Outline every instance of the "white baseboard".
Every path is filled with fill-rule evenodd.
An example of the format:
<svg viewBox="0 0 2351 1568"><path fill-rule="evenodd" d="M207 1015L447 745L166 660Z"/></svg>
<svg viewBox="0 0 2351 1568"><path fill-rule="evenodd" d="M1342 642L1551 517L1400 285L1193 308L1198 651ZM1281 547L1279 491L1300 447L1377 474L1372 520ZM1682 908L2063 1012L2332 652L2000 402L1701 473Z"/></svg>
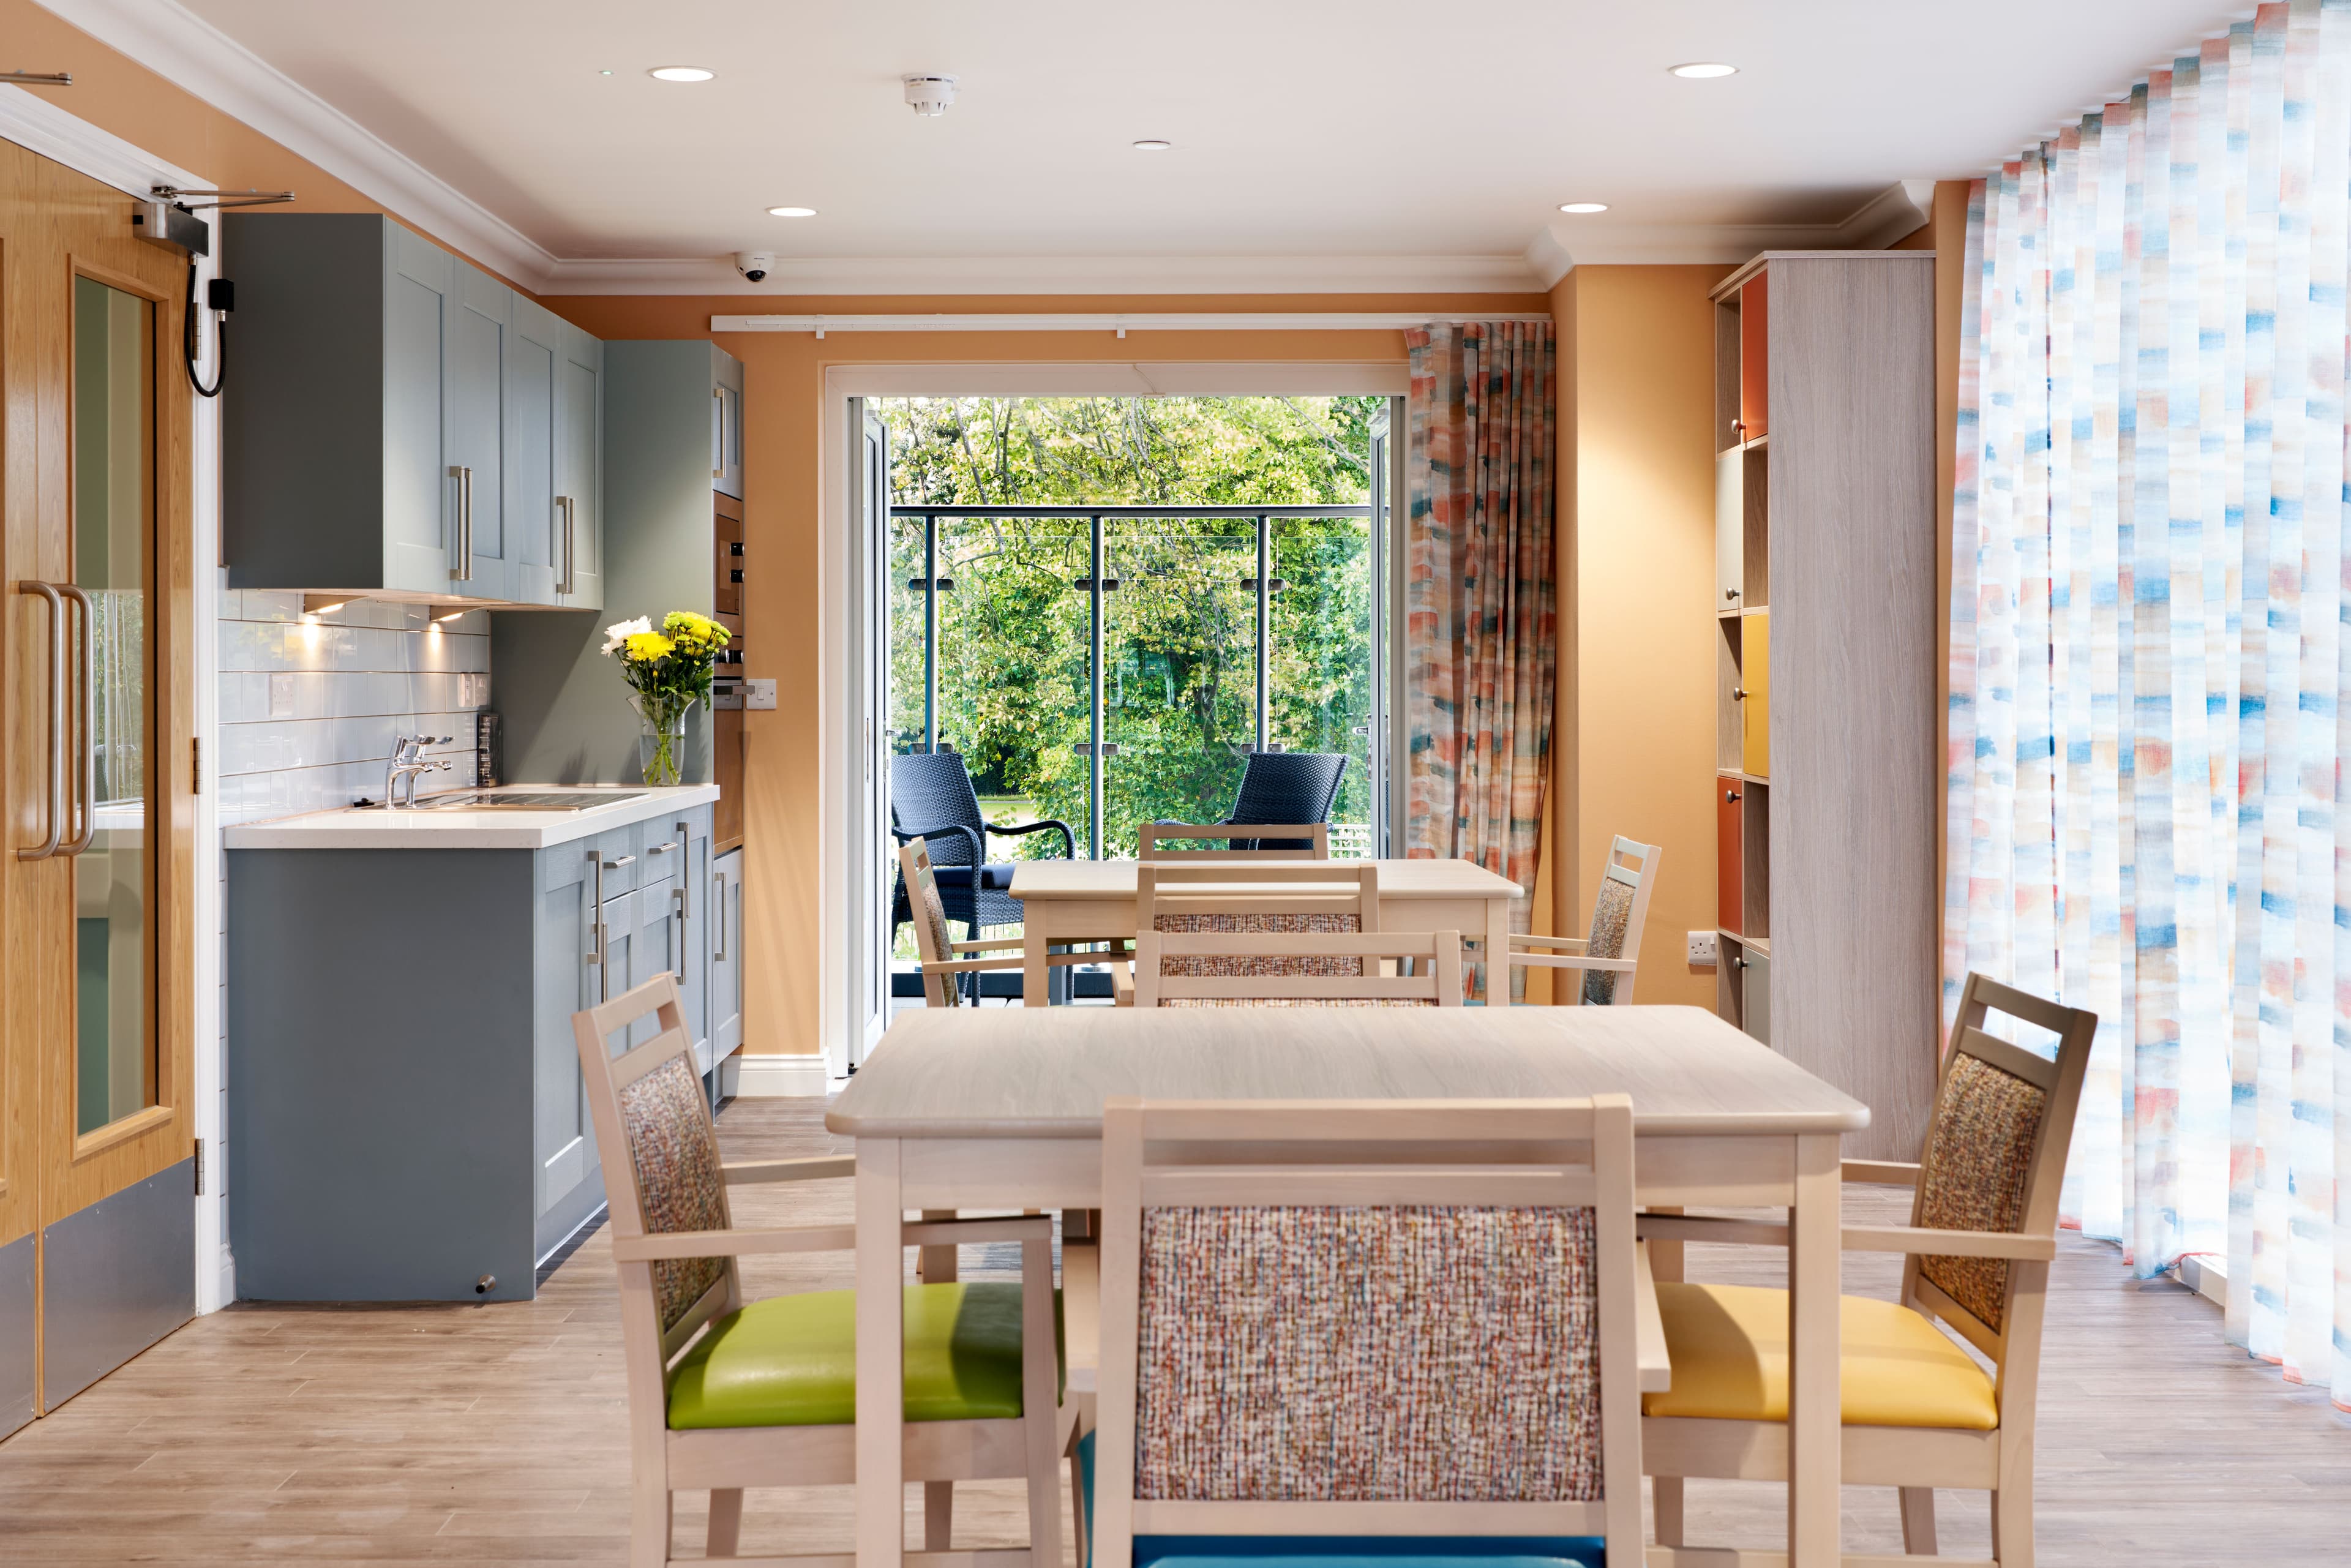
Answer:
<svg viewBox="0 0 2351 1568"><path fill-rule="evenodd" d="M821 1096L828 1092L829 1082L825 1059L820 1055L785 1056L740 1054L730 1060L740 1067L734 1092L744 1098L803 1097Z"/></svg>
<svg viewBox="0 0 2351 1568"><path fill-rule="evenodd" d="M2226 1271L2218 1260L2196 1256L2183 1257L2177 1267L2180 1282L2226 1310Z"/></svg>

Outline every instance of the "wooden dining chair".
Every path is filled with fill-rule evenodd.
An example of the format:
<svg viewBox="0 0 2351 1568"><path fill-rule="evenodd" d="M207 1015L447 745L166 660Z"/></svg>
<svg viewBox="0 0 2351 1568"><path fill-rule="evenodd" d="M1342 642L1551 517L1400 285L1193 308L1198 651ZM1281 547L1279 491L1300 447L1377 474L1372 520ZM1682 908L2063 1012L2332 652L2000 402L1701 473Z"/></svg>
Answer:
<svg viewBox="0 0 2351 1568"><path fill-rule="evenodd" d="M1301 824L1281 824L1258 828L1267 839L1236 839L1230 823L1211 824L1153 823L1141 825L1139 858L1146 862L1164 859L1184 862L1216 861L1330 860L1329 824L1319 821ZM1305 847L1259 847L1277 839L1282 841L1302 841Z"/></svg>
<svg viewBox="0 0 2351 1568"><path fill-rule="evenodd" d="M1413 1564L1446 1568L1505 1551L1514 1563L1642 1563L1639 1391L1666 1380L1662 1338L1634 1234L1632 1105L1615 1094L1590 1100L1380 1102L1107 1102L1103 1120L1101 1350L1090 1568L1128 1568L1163 1558L1353 1562L1409 1539Z"/></svg>
<svg viewBox="0 0 2351 1568"><path fill-rule="evenodd" d="M1463 1001L1460 942L1458 932L1281 933L1166 932L1153 930L1138 935L1133 1004L1140 1008L1457 1007ZM1412 972L1397 962L1390 974L1384 960L1410 960Z"/></svg>
<svg viewBox="0 0 2351 1568"><path fill-rule="evenodd" d="M632 1457L631 1568L666 1568L671 1557L674 1493L709 1490L708 1557L736 1555L745 1488L850 1485L855 1475L854 1291L829 1291L746 1300L737 1267L740 1258L854 1249L851 1224L744 1228L733 1225L727 1192L737 1186L852 1177L851 1155L724 1164L673 977L665 972L606 1004L574 1014L574 1030L608 1195L620 1300ZM930 1483L1019 1477L1028 1482L1029 1548L956 1555L955 1568L971 1568L973 1557L1059 1568L1058 1459L1066 1441L1059 1375L1050 1218L1010 1218L907 1223L902 1239L913 1247L1018 1241L1021 1250L1020 1283L925 1283L905 1290L905 1476ZM659 1027L651 1040L615 1055L608 1042L650 1017Z"/></svg>
<svg viewBox="0 0 2351 1568"><path fill-rule="evenodd" d="M953 936L949 917L925 839L914 837L899 847L902 876L912 909L926 1005L953 1008L964 1003L962 976L973 975L971 1002L979 1001L977 975L992 971L1019 972L1023 967L1021 937L957 941ZM1106 938L1102 952L1054 953L1047 958L1049 968L1102 963L1110 970L1114 1005L1133 1005L1133 990L1126 940L1123 937Z"/></svg>
<svg viewBox="0 0 2351 1568"><path fill-rule="evenodd" d="M1908 1226L1844 1226L1843 1249L1906 1255L1898 1303L1849 1296L1840 1301L1844 1483L1898 1488L1906 1550L1926 1561L1935 1554L1934 1488L1989 1491L1997 1568L2030 1568L2032 1559L2033 1423L2048 1276L2054 1251L2059 1191L2097 1019L1972 974L1965 983L1919 1165L1845 1160L1844 1181L1912 1186L1915 1195ZM1659 1545L1680 1547L1682 1479L1787 1479L1791 1459L1787 1435L1789 1300L1780 1290L1665 1282L1657 1287L1674 1375L1671 1390L1646 1397L1645 1458L1656 1484ZM1638 1228L1648 1239L1787 1244L1786 1227L1698 1216L1642 1215ZM1997 1038L1983 1027L1994 1010L2056 1037L2054 1059ZM1990 1375L1938 1325L1939 1322L1993 1364Z"/></svg>
<svg viewBox="0 0 2351 1568"><path fill-rule="evenodd" d="M1571 992L1555 990L1554 1000L1564 1001L1570 994L1583 1005L1624 1005L1633 1000L1641 937L1662 852L1661 847L1641 844L1618 835L1612 842L1586 936L1511 936L1509 963L1516 966L1582 972L1583 981Z"/></svg>
<svg viewBox="0 0 2351 1568"><path fill-rule="evenodd" d="M1378 977L1381 951L1316 949L1306 938L1363 937L1378 932L1378 867L1374 862L1291 862L1286 864L1142 863L1137 867L1137 974L1143 938L1227 937L1231 945L1173 956L1155 946L1154 977L1216 975ZM1138 986L1136 1006L1159 1005L1144 999ZM1155 998L1169 994L1155 987Z"/></svg>

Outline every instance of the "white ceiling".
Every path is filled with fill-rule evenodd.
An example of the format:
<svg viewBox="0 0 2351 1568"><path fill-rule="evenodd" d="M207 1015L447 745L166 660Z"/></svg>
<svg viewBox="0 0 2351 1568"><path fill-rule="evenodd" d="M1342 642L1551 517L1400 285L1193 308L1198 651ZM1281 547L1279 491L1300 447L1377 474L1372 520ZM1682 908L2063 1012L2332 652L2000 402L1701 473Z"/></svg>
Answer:
<svg viewBox="0 0 2351 1568"><path fill-rule="evenodd" d="M1519 285L1560 259L1703 259L1846 220L1896 181L1972 175L2235 16L2209 0L1361 0L1346 5L1299 0L1016 0L987 5L935 0L43 0L49 6L285 140L298 130L327 148L297 148L420 222L418 188L477 226L508 230L486 256L528 282L620 288L722 285L722 253L771 248L786 258L766 292L875 278L874 288L1130 286L1147 277L1238 288L1290 277L1353 279L1353 287ZM961 99L942 119L921 120L903 104L899 77L913 70L958 74ZM1671 78L1664 68L1687 59L1726 59L1741 74L1715 82ZM692 87L652 81L647 68L707 65L718 79ZM811 220L773 220L761 209L788 202L821 209ZM1561 218L1567 199L1610 203L1604 216ZM1172 152L1133 152L1140 137L1172 139ZM375 185L344 165L374 159Z"/></svg>

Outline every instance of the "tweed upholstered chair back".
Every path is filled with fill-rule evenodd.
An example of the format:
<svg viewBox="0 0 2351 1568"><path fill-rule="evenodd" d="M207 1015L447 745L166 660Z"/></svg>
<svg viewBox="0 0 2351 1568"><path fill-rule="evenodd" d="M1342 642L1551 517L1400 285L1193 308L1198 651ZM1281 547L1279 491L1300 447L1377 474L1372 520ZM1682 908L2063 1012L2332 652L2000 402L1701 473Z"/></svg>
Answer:
<svg viewBox="0 0 2351 1568"><path fill-rule="evenodd" d="M1473 1103L1110 1103L1105 1111L1096 1560L1100 1568L1126 1568L1134 1534L1607 1535L1612 1561L1638 1562L1640 1543L1636 1250L1633 1240L1631 1104L1614 1095L1593 1101Z"/></svg>
<svg viewBox="0 0 2351 1568"><path fill-rule="evenodd" d="M664 973L646 985L576 1017L574 1029L616 1237L730 1229L732 1222L714 1123L695 1060L674 976ZM700 1323L739 1304L739 1288L733 1262L726 1258L684 1258L619 1264L624 1281L639 1270L650 1280L653 1322L623 1325L628 1335L648 1333L660 1342L631 1347L639 1351L657 1349L662 1364ZM595 1028L596 1019L641 1019L650 1011L657 1027L653 1039L615 1057ZM640 1296L624 1291L624 1309Z"/></svg>
<svg viewBox="0 0 2351 1568"><path fill-rule="evenodd" d="M1593 958L1637 960L1642 926L1645 923L1654 850L1619 836L1615 838L1595 898L1585 952ZM1607 1005L1632 998L1634 973L1587 969L1583 976L1582 1001L1587 1005Z"/></svg>
<svg viewBox="0 0 2351 1568"><path fill-rule="evenodd" d="M1912 1225L1938 1229L2053 1235L2060 1186L2095 1027L2095 1014L2055 1005L1971 973L1965 983L1920 1161ZM1906 1267L1905 1299L1943 1318L1996 1358L2022 1345L2038 1346L2038 1314L2046 1262L1928 1255L1911 1258ZM2055 1055L2044 1056L1986 1031L1993 1011L2056 1035ZM2020 1323L2019 1291L2030 1292L2035 1322Z"/></svg>
<svg viewBox="0 0 2351 1568"><path fill-rule="evenodd" d="M914 916L918 953L925 965L951 960L955 956L954 938L925 840L917 837L900 846L901 869ZM924 979L925 1004L935 1007L956 1007L962 1001L960 991L952 974L926 973Z"/></svg>

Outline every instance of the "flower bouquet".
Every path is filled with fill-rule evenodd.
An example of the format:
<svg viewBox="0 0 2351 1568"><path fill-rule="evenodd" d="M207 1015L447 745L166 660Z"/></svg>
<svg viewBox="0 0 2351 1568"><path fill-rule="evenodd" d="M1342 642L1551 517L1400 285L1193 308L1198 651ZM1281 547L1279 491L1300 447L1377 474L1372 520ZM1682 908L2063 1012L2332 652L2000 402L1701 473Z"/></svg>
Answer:
<svg viewBox="0 0 2351 1568"><path fill-rule="evenodd" d="M732 638L721 624L688 611L669 612L657 631L646 616L608 626L603 653L619 658L623 676L633 694L628 698L641 718L640 761L643 782L649 786L672 786L682 782L684 723L695 702L708 700L716 654Z"/></svg>

